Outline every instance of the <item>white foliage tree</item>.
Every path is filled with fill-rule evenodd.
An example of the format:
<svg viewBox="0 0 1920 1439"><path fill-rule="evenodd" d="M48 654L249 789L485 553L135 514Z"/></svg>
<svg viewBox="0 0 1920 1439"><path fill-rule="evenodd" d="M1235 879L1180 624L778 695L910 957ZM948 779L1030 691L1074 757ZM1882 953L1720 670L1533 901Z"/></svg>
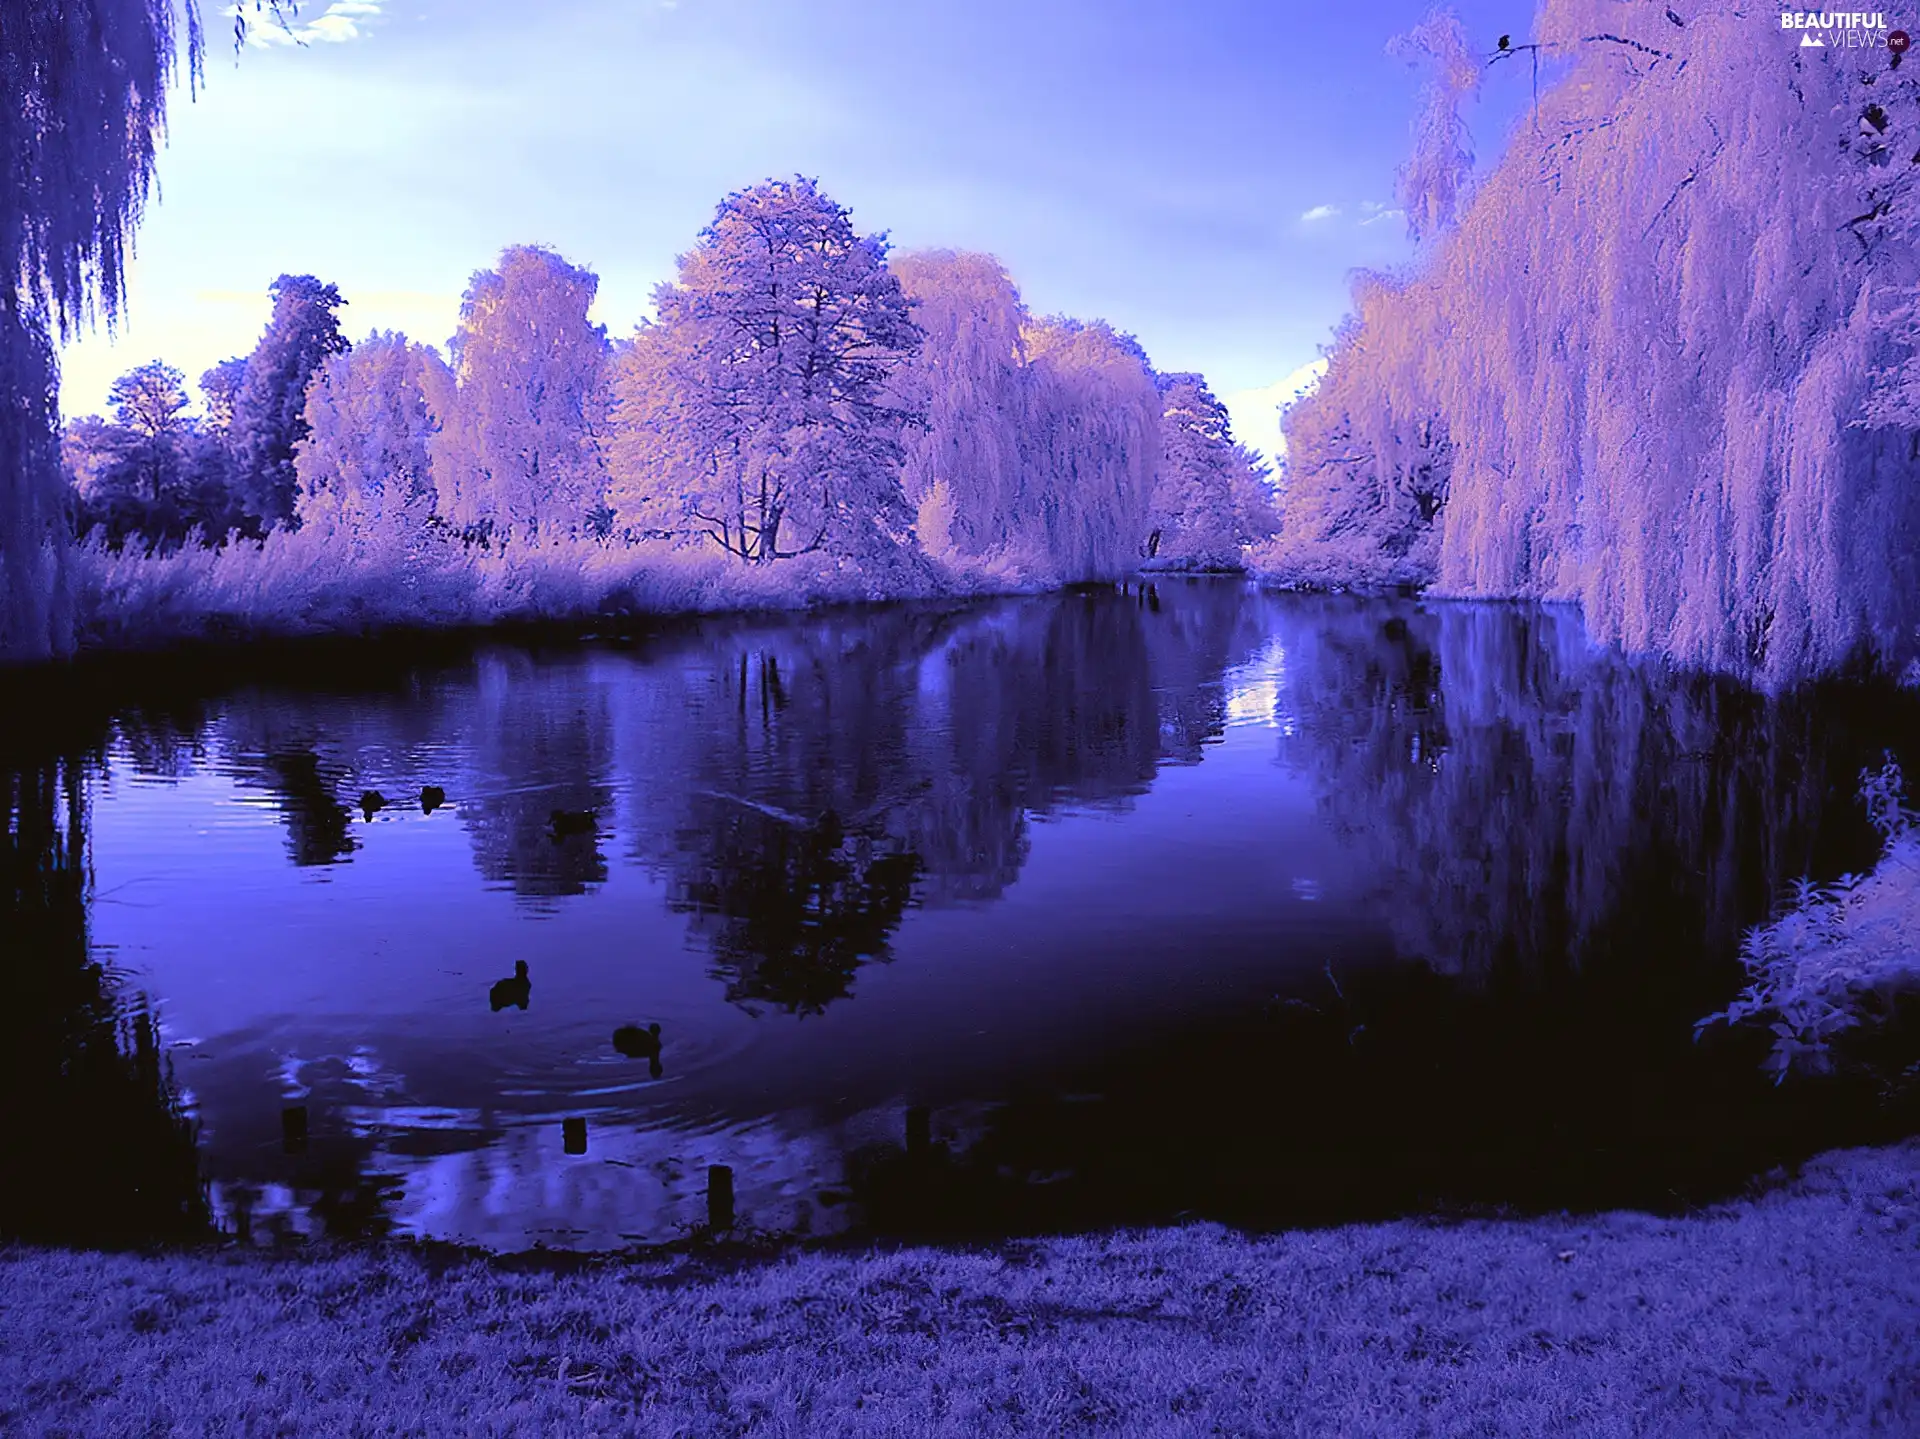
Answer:
<svg viewBox="0 0 1920 1439"><path fill-rule="evenodd" d="M294 460L299 484L298 511L302 524L321 523L355 534L419 535L433 512L436 496L430 447L441 426L428 398L430 389L444 395L452 388L446 365L431 348L412 344L400 333L375 332L350 351L327 360L309 390L304 418L309 431Z"/></svg>
<svg viewBox="0 0 1920 1439"><path fill-rule="evenodd" d="M1240 526L1235 503L1235 471L1245 463L1234 445L1228 413L1198 374L1181 373L1161 376L1160 457L1149 510L1148 554L1154 559L1198 567L1217 568L1239 565Z"/></svg>
<svg viewBox="0 0 1920 1439"><path fill-rule="evenodd" d="M1442 361L1426 316L1393 308L1403 286L1376 274L1362 274L1355 284L1356 313L1340 329L1327 369L1313 395L1290 408L1286 416L1287 453L1282 532L1276 559L1282 568L1322 582L1420 583L1432 580L1437 564L1439 525L1451 473L1452 450L1432 400L1432 369Z"/></svg>
<svg viewBox="0 0 1920 1439"><path fill-rule="evenodd" d="M913 517L900 484L901 430L910 419L890 384L921 341L898 281L887 266L884 236L859 236L847 212L806 179L767 182L728 196L692 251L681 257L678 279L656 292L658 321L639 330L618 371L613 454L625 515L669 516L747 562L763 563L820 550L851 557L884 551L908 539Z"/></svg>
<svg viewBox="0 0 1920 1439"><path fill-rule="evenodd" d="M460 323L450 349L458 390L437 407L443 424L431 447L440 511L453 527L469 535L523 539L582 533L603 497L604 476L600 445L605 422L604 384L608 349L605 331L587 319L599 283L595 275L538 246L513 246L503 251L497 269L476 272L463 299Z"/></svg>
<svg viewBox="0 0 1920 1439"><path fill-rule="evenodd" d="M980 557L1006 547L1018 526L1023 482L1022 423L1027 405L1023 327L1029 321L1016 287L996 258L978 254L932 251L899 256L891 262L926 339L914 363L901 377L900 390L925 421L906 435L903 483L908 500L921 508L920 538L930 551Z"/></svg>
<svg viewBox="0 0 1920 1439"><path fill-rule="evenodd" d="M607 498L617 533L630 542L645 538L705 542L696 529L689 531L689 497L712 479L689 440L695 429L687 409L692 397L680 387L678 375L692 365L687 329L644 320L628 341L617 348L609 367L609 420L606 444Z"/></svg>
<svg viewBox="0 0 1920 1439"><path fill-rule="evenodd" d="M1431 238L1452 222L1465 196L1475 157L1461 108L1477 91L1481 76L1481 63L1469 52L1466 32L1455 14L1437 9L1411 30L1389 44L1389 53L1431 65L1431 76L1421 96L1411 156L1398 173L1399 200L1406 214L1409 231L1416 240Z"/></svg>
<svg viewBox="0 0 1920 1439"><path fill-rule="evenodd" d="M1915 289L1920 283L1920 84L1881 51L1801 47L1726 0L1708 0L1677 20L1658 5L1549 0L1540 9L1535 40L1565 67L1417 278L1365 287L1321 389L1289 418L1288 545L1371 547L1381 572L1403 561L1450 592L1577 600L1602 638L1783 683L1869 654L1896 667L1913 654L1920 617L1920 462L1914 421Z"/></svg>
<svg viewBox="0 0 1920 1439"><path fill-rule="evenodd" d="M1138 561L1159 452L1160 402L1150 368L1136 343L1104 326L1057 319L1034 322L1000 262L987 255L936 251L902 255L893 262L926 340L918 356L895 382L902 404L925 415L906 437L903 474L906 496L918 506L918 534L931 552L1006 566L1028 577L1070 581L1114 577Z"/></svg>
<svg viewBox="0 0 1920 1439"><path fill-rule="evenodd" d="M1024 533L1040 540L1055 576L1068 582L1117 578L1137 564L1146 534L1147 511L1160 452L1160 396L1138 345L1102 324L1049 319L1030 326L1026 335L1032 378L1023 427L1026 477L1018 504Z"/></svg>
<svg viewBox="0 0 1920 1439"><path fill-rule="evenodd" d="M1280 528L1280 517L1271 467L1262 455L1244 444L1236 444L1232 447L1233 463L1229 473L1229 485L1232 496L1237 543L1244 546L1258 545L1270 540Z"/></svg>

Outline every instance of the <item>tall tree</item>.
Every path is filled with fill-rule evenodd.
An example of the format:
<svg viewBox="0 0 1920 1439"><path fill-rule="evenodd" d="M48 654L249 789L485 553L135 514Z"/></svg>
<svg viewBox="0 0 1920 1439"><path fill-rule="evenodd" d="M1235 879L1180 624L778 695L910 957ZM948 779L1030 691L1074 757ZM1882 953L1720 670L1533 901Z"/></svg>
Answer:
<svg viewBox="0 0 1920 1439"><path fill-rule="evenodd" d="M182 416L189 403L182 372L156 359L115 379L109 390L108 400L121 424L146 439L156 440L176 434L185 428Z"/></svg>
<svg viewBox="0 0 1920 1439"><path fill-rule="evenodd" d="M1417 63L1425 59L1432 67L1414 126L1414 150L1397 175L1398 197L1406 215L1409 234L1416 240L1430 239L1452 222L1465 200L1474 162L1472 143L1461 113L1462 104L1478 91L1482 65L1470 51L1464 26L1452 11L1437 10L1389 44L1389 53Z"/></svg>
<svg viewBox="0 0 1920 1439"><path fill-rule="evenodd" d="M615 347L608 368L609 421L604 449L607 473L606 504L611 508L613 529L628 540L700 537L697 528L689 531L688 498L699 469L687 442L692 427L680 410L689 399L678 376L691 360L687 328L642 320L629 340Z"/></svg>
<svg viewBox="0 0 1920 1439"><path fill-rule="evenodd" d="M599 442L604 423L603 387L608 348L604 329L587 319L599 284L597 276L540 247L516 246L503 250L497 269L475 273L463 300L459 329L452 343L453 372L459 382L432 448L441 512L468 533L531 537L544 531L577 532L600 502L604 484Z"/></svg>
<svg viewBox="0 0 1920 1439"><path fill-rule="evenodd" d="M729 196L680 265L678 280L657 290L658 332L636 336L634 363L623 366L617 411L624 434L617 461L630 476L651 475L650 487L668 486L682 521L744 561L763 563L816 550L861 555L908 539L913 519L900 485L901 429L910 417L888 385L921 343L898 280L887 267L885 237L856 233L849 213L805 178L766 182Z"/></svg>
<svg viewBox="0 0 1920 1439"><path fill-rule="evenodd" d="M237 399L245 378L247 358L239 356L219 362L202 373L198 381L204 404L207 429L225 435L231 428Z"/></svg>
<svg viewBox="0 0 1920 1439"><path fill-rule="evenodd" d="M1281 521L1270 465L1262 455L1243 444L1234 444L1233 449L1233 464L1228 476L1233 499L1237 542L1242 545L1256 545L1268 540L1279 530Z"/></svg>
<svg viewBox="0 0 1920 1439"><path fill-rule="evenodd" d="M1027 478L1020 506L1054 576L1067 582L1115 578L1136 564L1146 533L1147 510L1160 450L1160 398L1137 342L1103 324L1053 319L1029 327L1026 340L1033 367L1031 394L1024 426Z"/></svg>
<svg viewBox="0 0 1920 1439"><path fill-rule="evenodd" d="M296 449L308 434L305 411L308 386L324 360L349 348L333 312L345 303L336 287L311 275L281 275L272 283L273 312L264 335L247 361L244 377L234 400L231 436L239 461L248 512L266 528L292 522L298 489L294 463Z"/></svg>
<svg viewBox="0 0 1920 1439"><path fill-rule="evenodd" d="M120 376L109 389L108 399L123 430L132 438L126 449L137 470L147 500L157 506L163 499L163 490L176 478L179 457L177 444L186 427L181 415L188 405L181 371L156 360Z"/></svg>
<svg viewBox="0 0 1920 1439"><path fill-rule="evenodd" d="M348 352L327 359L310 389L304 418L309 432L294 461L299 483L298 515L304 524L326 516L354 528L417 531L432 512L435 494L429 446L440 425L428 401L429 373L447 368L433 349L409 343L403 334L376 331Z"/></svg>
<svg viewBox="0 0 1920 1439"><path fill-rule="evenodd" d="M1162 401L1160 425L1161 453L1149 509L1149 553L1155 557L1208 568L1239 564L1239 524L1235 508L1234 471L1243 462L1235 450L1228 413L1198 374L1180 373L1159 377Z"/></svg>
<svg viewBox="0 0 1920 1439"><path fill-rule="evenodd" d="M39 659L71 648L71 598L64 560L67 525L60 464L53 337L67 338L97 312L111 322L121 309L125 248L148 192L177 51L174 0L10 0L0 7L0 220L0 661ZM197 13L189 7L186 51L196 76L200 49Z"/></svg>
<svg viewBox="0 0 1920 1439"><path fill-rule="evenodd" d="M1029 320L1016 287L996 258L979 254L932 251L897 256L891 263L926 340L912 364L903 372L898 386L914 409L924 412L924 423L907 430L902 478L907 499L922 509L921 540L932 550L982 557L1006 545L1021 521L1019 501L1023 479L1021 423L1026 405L1025 346L1021 328Z"/></svg>

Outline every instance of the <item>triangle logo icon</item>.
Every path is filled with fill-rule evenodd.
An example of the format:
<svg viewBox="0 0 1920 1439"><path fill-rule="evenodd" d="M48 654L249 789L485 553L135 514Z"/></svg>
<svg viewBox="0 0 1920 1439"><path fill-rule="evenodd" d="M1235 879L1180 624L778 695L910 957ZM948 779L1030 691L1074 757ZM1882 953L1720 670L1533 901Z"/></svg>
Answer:
<svg viewBox="0 0 1920 1439"><path fill-rule="evenodd" d="M1824 48L1824 42L1810 33L1805 33L1800 44L1800 48Z"/></svg>

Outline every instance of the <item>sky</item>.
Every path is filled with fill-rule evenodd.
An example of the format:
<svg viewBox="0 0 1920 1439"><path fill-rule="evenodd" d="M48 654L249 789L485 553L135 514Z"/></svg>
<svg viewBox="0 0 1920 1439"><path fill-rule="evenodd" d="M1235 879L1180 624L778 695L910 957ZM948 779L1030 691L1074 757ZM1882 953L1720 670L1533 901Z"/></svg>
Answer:
<svg viewBox="0 0 1920 1439"><path fill-rule="evenodd" d="M114 376L159 357L195 378L214 361L251 350L268 316L267 286L280 273L311 273L341 287L349 337L389 328L444 347L469 278L511 243L547 244L602 277L594 319L627 334L726 193L768 177L807 174L896 247L988 250L1004 262L1034 312L1104 319L1139 338L1160 370L1200 370L1229 404L1240 436L1271 452L1278 436L1274 402L1302 388L1347 305L1352 270L1408 265L1415 255L1392 196L1423 77L1385 47L1420 18L1428 0L1337 6L1282 0L658 0L305 0L289 34L260 19L242 51L212 22L206 81L196 100L177 90L156 195L138 234L126 313L116 335L88 333L63 351L63 407L70 416L102 410ZM1525 96L1519 66L1494 67L1470 127L1484 162ZM1528 29L1527 0L1460 6L1475 47Z"/></svg>

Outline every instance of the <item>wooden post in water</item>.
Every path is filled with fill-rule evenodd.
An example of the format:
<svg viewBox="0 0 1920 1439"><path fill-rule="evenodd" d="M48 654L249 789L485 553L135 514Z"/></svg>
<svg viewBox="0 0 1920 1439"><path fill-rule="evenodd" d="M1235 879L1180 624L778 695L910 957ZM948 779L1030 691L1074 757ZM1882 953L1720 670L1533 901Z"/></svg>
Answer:
<svg viewBox="0 0 1920 1439"><path fill-rule="evenodd" d="M925 1106L912 1106L907 1110L905 1131L907 1156L914 1161L926 1159L930 1146L930 1110Z"/></svg>
<svg viewBox="0 0 1920 1439"><path fill-rule="evenodd" d="M568 1117L563 1120L563 1142L564 1152L571 1155L585 1154L587 1146L586 1123L585 1117Z"/></svg>
<svg viewBox="0 0 1920 1439"><path fill-rule="evenodd" d="M283 1148L287 1154L305 1153L308 1136L308 1111L306 1105L282 1108Z"/></svg>
<svg viewBox="0 0 1920 1439"><path fill-rule="evenodd" d="M734 1221L734 1197L733 1174L731 1167L724 1165L710 1165L708 1172L707 1201L709 1227L713 1229L730 1229Z"/></svg>

